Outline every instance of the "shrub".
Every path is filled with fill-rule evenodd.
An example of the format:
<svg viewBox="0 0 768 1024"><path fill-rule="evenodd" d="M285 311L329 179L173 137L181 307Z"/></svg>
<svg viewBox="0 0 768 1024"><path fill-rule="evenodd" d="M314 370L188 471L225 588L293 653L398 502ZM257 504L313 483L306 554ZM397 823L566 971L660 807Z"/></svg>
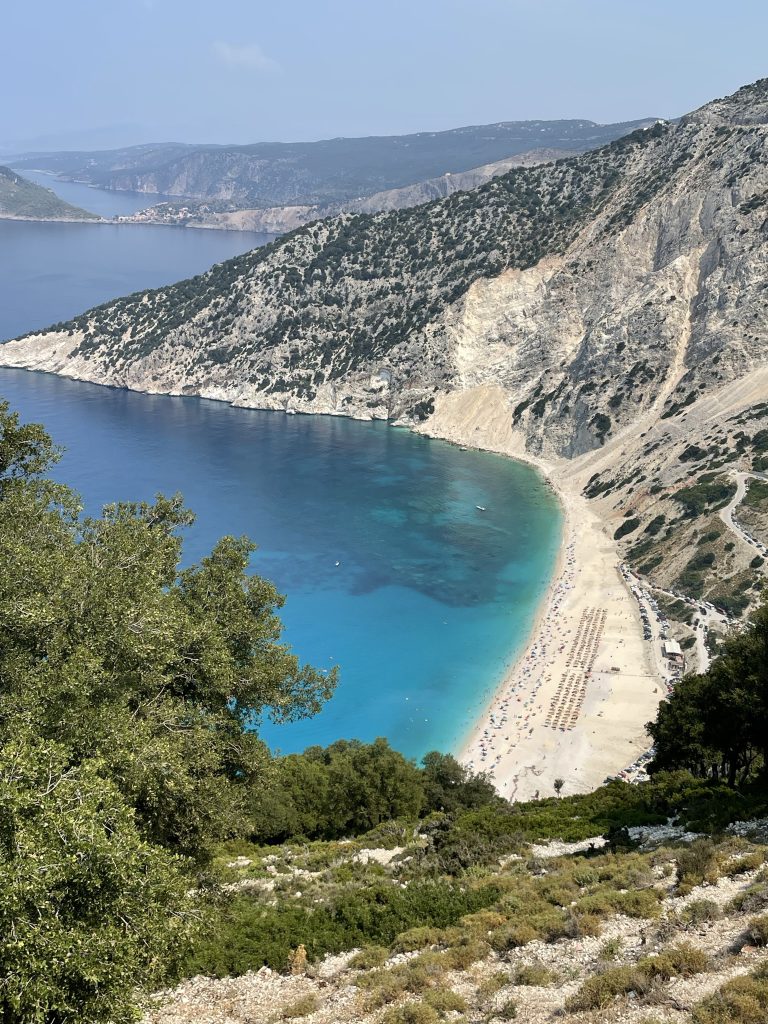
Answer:
<svg viewBox="0 0 768 1024"><path fill-rule="evenodd" d="M623 949L623 941L620 937L615 937L606 941L601 947L598 953L598 959L605 961L614 960L618 958Z"/></svg>
<svg viewBox="0 0 768 1024"><path fill-rule="evenodd" d="M509 925L495 932L491 937L491 944L497 952L503 952L509 949L523 946L539 938L539 933L530 923L522 923Z"/></svg>
<svg viewBox="0 0 768 1024"><path fill-rule="evenodd" d="M448 949L445 954L446 963L452 970L465 970L474 963L486 957L490 950L488 943L470 938L466 938L458 944Z"/></svg>
<svg viewBox="0 0 768 1024"><path fill-rule="evenodd" d="M279 1019L284 1020L288 1020L295 1019L310 1015L319 1009L320 1005L318 998L314 993L307 993L282 1009L279 1014Z"/></svg>
<svg viewBox="0 0 768 1024"><path fill-rule="evenodd" d="M686 849L681 849L677 856L677 873L678 883L685 883L692 886L700 884L705 881L710 882L716 882L719 873L716 848L710 839L697 839Z"/></svg>
<svg viewBox="0 0 768 1024"><path fill-rule="evenodd" d="M351 968L368 970L382 966L386 961L390 954L386 948L379 946L369 946L362 949L351 958L349 965Z"/></svg>
<svg viewBox="0 0 768 1024"><path fill-rule="evenodd" d="M622 538L637 529L640 524L640 519L636 517L625 520L614 532L614 539L618 540Z"/></svg>
<svg viewBox="0 0 768 1024"><path fill-rule="evenodd" d="M476 999L481 1005L485 1003L503 988L512 983L512 979L503 971L497 971L481 983L476 992Z"/></svg>
<svg viewBox="0 0 768 1024"><path fill-rule="evenodd" d="M439 943L441 936L440 930L430 927L416 927L399 934L391 946L394 953L413 952Z"/></svg>
<svg viewBox="0 0 768 1024"><path fill-rule="evenodd" d="M521 986L538 986L543 987L553 984L557 978L556 974L542 964L531 964L527 965L520 965L517 969L514 975L514 984Z"/></svg>
<svg viewBox="0 0 768 1024"><path fill-rule="evenodd" d="M509 999L501 1007L494 1011L494 1016L503 1020L513 1020L517 1018L518 1009L517 1004L513 999Z"/></svg>
<svg viewBox="0 0 768 1024"><path fill-rule="evenodd" d="M708 970L710 966L710 959L703 951L688 943L681 943L662 951L658 956L644 958L638 962L638 968L651 978L659 978L663 980L668 980L672 977L688 977Z"/></svg>
<svg viewBox="0 0 768 1024"><path fill-rule="evenodd" d="M722 873L729 876L733 876L739 874L756 870L764 865L764 853L757 851L729 862L722 868Z"/></svg>
<svg viewBox="0 0 768 1024"><path fill-rule="evenodd" d="M717 903L712 900L704 899L698 899L690 902L682 909L681 914L682 919L688 924L697 925L716 920L721 916L721 911Z"/></svg>
<svg viewBox="0 0 768 1024"><path fill-rule="evenodd" d="M616 996L634 992L640 995L646 994L651 986L651 981L646 973L634 966L621 966L607 969L587 979L576 992L566 1000L565 1007L569 1012L577 1012L583 1010L602 1009L609 1005Z"/></svg>
<svg viewBox="0 0 768 1024"><path fill-rule="evenodd" d="M751 919L747 927L747 934L750 941L753 945L762 947L768 945L768 914Z"/></svg>
<svg viewBox="0 0 768 1024"><path fill-rule="evenodd" d="M423 1002L437 1011L441 1017L450 1012L464 1012L467 1008L466 1000L460 995L449 989L435 989L426 993L423 998Z"/></svg>
<svg viewBox="0 0 768 1024"><path fill-rule="evenodd" d="M758 971L752 976L736 977L715 993L695 1006L692 1012L692 1024L764 1024L768 1016L768 980L762 971Z"/></svg>
<svg viewBox="0 0 768 1024"><path fill-rule="evenodd" d="M403 1006L388 1010L380 1019L380 1024L439 1024L440 1017L437 1011L426 1003L409 1003Z"/></svg>

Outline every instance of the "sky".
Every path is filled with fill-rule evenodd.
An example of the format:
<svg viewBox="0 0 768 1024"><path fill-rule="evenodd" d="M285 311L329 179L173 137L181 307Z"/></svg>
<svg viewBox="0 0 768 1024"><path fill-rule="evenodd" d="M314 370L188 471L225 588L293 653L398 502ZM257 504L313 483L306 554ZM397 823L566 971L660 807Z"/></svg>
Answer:
<svg viewBox="0 0 768 1024"><path fill-rule="evenodd" d="M768 3L762 0L663 0L389 0L384 4L361 0L31 0L4 4L0 45L0 144L41 140L46 148L96 148L153 141L219 142L289 141L435 130L507 120L583 117L606 123L650 116L673 117L768 74Z"/></svg>

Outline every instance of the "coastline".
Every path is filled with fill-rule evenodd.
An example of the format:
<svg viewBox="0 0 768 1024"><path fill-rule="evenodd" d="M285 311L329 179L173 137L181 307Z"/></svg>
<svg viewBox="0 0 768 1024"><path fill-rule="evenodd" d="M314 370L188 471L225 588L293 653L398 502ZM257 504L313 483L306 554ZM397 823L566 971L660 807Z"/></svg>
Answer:
<svg viewBox="0 0 768 1024"><path fill-rule="evenodd" d="M486 386L436 397L435 413L423 424L392 423L455 444L504 455L537 468L558 497L563 515L563 531L553 577L541 599L527 643L507 669L483 710L466 727L457 757L475 770L488 772L502 795L515 801L553 795L555 779L564 779L563 795L590 791L631 764L649 745L644 724L653 718L665 691L644 638L638 605L619 570L620 561L615 543L581 492L593 452L573 460L549 461L526 452L524 436L513 429L508 396L500 387ZM229 401L222 394L207 399ZM588 665L583 656L588 645ZM611 457L604 448L599 455Z"/></svg>
<svg viewBox="0 0 768 1024"><path fill-rule="evenodd" d="M523 449L523 438L512 429L507 397L501 389L487 387L440 397L433 416L417 431L459 444L495 452L534 465L553 487L563 510L563 531L554 575L542 600L525 647L505 673L481 715L469 726L457 757L474 771L488 771L502 796L518 801L553 795L555 779L563 779L563 795L590 791L634 761L650 745L644 729L665 693L644 638L638 606L619 570L619 555L613 540L582 495L578 461L555 463L532 456Z"/></svg>

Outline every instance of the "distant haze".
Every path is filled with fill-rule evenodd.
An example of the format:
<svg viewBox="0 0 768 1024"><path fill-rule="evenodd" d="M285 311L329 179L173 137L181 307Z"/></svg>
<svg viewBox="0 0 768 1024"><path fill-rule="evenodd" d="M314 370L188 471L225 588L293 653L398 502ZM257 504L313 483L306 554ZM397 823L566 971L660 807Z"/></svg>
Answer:
<svg viewBox="0 0 768 1024"><path fill-rule="evenodd" d="M508 120L582 117L605 123L655 115L672 117L766 74L765 41L768 36L768 7L763 0L732 0L725 15L715 0L647 0L644 4L595 0L392 0L386 6L350 0L301 0L280 4L243 0L126 0L120 4L81 0L73 4L44 0L34 4L5 4L0 45L0 85L6 102L0 121L0 154L32 149L95 149L158 141L209 142L302 141L343 136L405 133Z"/></svg>

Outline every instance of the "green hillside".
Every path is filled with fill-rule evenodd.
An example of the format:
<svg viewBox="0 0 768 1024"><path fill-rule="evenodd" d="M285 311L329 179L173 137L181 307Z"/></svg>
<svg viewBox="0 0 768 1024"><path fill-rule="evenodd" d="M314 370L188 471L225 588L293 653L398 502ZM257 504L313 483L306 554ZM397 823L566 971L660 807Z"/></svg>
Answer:
<svg viewBox="0 0 768 1024"><path fill-rule="evenodd" d="M97 215L68 203L58 197L50 190L24 178L9 168L0 166L0 217L16 217L40 219L99 220Z"/></svg>

